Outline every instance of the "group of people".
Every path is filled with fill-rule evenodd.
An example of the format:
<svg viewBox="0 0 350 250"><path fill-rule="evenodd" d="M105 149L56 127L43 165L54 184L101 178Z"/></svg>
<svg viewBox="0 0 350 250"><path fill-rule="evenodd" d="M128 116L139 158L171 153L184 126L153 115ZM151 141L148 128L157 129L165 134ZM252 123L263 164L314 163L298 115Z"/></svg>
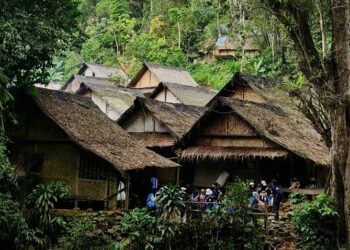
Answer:
<svg viewBox="0 0 350 250"><path fill-rule="evenodd" d="M218 183L214 182L215 183L212 183L211 187L206 189L201 189L200 192L198 190L194 190L191 194L190 197L190 201L196 203L198 202L201 209L209 210L213 207L217 207L222 200L224 194L222 190L218 188Z"/></svg>
<svg viewBox="0 0 350 250"><path fill-rule="evenodd" d="M279 208L283 197L283 193L280 188L276 180L275 179L270 182L272 183L268 185L265 180L262 180L259 185L256 185L254 181L249 182L251 194L248 207L251 212L253 212L256 210L263 212L266 206L273 206L275 215L274 221L279 221ZM189 196L189 200L195 207L206 211L219 206L223 201L224 191L218 187L218 183L214 182L210 188L203 189L199 190L194 190ZM156 204L156 199L158 188L158 181L155 177L151 177L151 183L152 191L147 197L146 203L148 208L151 209L155 208ZM181 188L185 191L187 189Z"/></svg>
<svg viewBox="0 0 350 250"><path fill-rule="evenodd" d="M283 196L283 193L278 183L274 178L269 186L266 182L267 181L263 180L257 186L253 180L249 183L251 191L251 196L249 200L249 208L252 212L256 210L258 210L262 212L264 211L266 206L273 206L274 211L275 215L274 221L278 221L279 219L279 212L280 204L282 200Z"/></svg>

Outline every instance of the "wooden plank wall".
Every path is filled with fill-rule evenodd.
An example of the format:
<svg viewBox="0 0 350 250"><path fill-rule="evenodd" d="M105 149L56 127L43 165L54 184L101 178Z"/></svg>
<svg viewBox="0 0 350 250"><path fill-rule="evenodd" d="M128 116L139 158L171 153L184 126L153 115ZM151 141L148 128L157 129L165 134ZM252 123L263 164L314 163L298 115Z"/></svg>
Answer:
<svg viewBox="0 0 350 250"><path fill-rule="evenodd" d="M158 86L159 82L155 75L151 72L152 71L147 70L138 81L135 85L134 88L141 88L154 87Z"/></svg>
<svg viewBox="0 0 350 250"><path fill-rule="evenodd" d="M207 123L201 125L200 131L195 141L195 145L200 146L210 146L233 147L258 147L271 148L276 147L273 143L258 136L258 135L254 128L248 124L235 114L231 113L229 114L218 114L212 119Z"/></svg>
<svg viewBox="0 0 350 250"><path fill-rule="evenodd" d="M161 124L153 118L152 114L148 111L143 112L139 110L139 111L135 112L131 117L122 124L120 125L128 132L154 132L161 133L168 132L166 128Z"/></svg>
<svg viewBox="0 0 350 250"><path fill-rule="evenodd" d="M266 103L266 101L259 95L249 86L235 85L234 89L234 93L229 97L233 98L238 99L246 101L250 101L258 103Z"/></svg>

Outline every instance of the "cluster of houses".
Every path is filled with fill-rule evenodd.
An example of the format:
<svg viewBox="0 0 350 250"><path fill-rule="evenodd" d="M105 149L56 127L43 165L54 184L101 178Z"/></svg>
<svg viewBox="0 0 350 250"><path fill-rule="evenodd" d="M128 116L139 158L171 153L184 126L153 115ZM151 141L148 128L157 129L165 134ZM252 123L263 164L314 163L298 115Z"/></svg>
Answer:
<svg viewBox="0 0 350 250"><path fill-rule="evenodd" d="M71 197L61 206L86 208L91 206L111 209L121 207L127 208L144 205L151 177L156 177L161 184L176 183L181 185L202 188L216 181L222 186L234 180L235 176L245 179L266 180L277 178L283 187L288 187L292 178L297 178L304 187L313 179L317 187L324 187L327 182L330 162L328 150L311 123L302 113L279 82L270 79L238 73L218 92L198 85L186 69L144 63L137 75L130 81L121 68L85 63L78 73L70 78L64 86L55 84L36 87L37 94L33 96L23 95L16 104L17 125L8 127L10 158L15 165L23 183L23 192L32 188L35 184L52 181L64 181L71 186ZM126 87L116 85L115 76L130 82Z"/></svg>

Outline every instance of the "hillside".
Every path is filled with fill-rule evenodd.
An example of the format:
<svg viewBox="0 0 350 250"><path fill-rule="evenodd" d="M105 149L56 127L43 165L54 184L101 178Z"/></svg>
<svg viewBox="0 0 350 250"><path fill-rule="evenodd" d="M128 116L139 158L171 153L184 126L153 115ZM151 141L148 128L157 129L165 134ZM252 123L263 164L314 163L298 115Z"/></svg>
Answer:
<svg viewBox="0 0 350 250"><path fill-rule="evenodd" d="M81 39L76 46L70 48L62 55L55 58L56 67L50 70L50 81L66 81L85 62L97 63L109 66L121 65L131 79L139 69L143 61L170 66L183 67L187 68L198 83L208 85L219 90L230 78L237 71L295 81L299 76L296 66L296 57L292 49L292 44L286 37L286 31L268 13L245 1L171 0L81 0L79 7L81 13L80 24L82 30ZM219 53L225 53L230 49L231 56L215 56L213 51L221 46ZM254 54L249 51L246 46L255 48Z"/></svg>

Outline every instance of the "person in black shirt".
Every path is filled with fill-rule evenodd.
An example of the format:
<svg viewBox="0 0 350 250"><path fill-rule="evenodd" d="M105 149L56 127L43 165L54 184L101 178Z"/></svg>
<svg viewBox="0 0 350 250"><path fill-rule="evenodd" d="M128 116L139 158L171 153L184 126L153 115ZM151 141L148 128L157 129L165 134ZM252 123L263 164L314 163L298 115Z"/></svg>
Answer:
<svg viewBox="0 0 350 250"><path fill-rule="evenodd" d="M275 214L275 218L274 221L278 221L279 219L279 210L281 199L282 201L283 194L279 187L279 186L276 180L274 180L276 179L272 180L272 188L273 202L273 206Z"/></svg>

